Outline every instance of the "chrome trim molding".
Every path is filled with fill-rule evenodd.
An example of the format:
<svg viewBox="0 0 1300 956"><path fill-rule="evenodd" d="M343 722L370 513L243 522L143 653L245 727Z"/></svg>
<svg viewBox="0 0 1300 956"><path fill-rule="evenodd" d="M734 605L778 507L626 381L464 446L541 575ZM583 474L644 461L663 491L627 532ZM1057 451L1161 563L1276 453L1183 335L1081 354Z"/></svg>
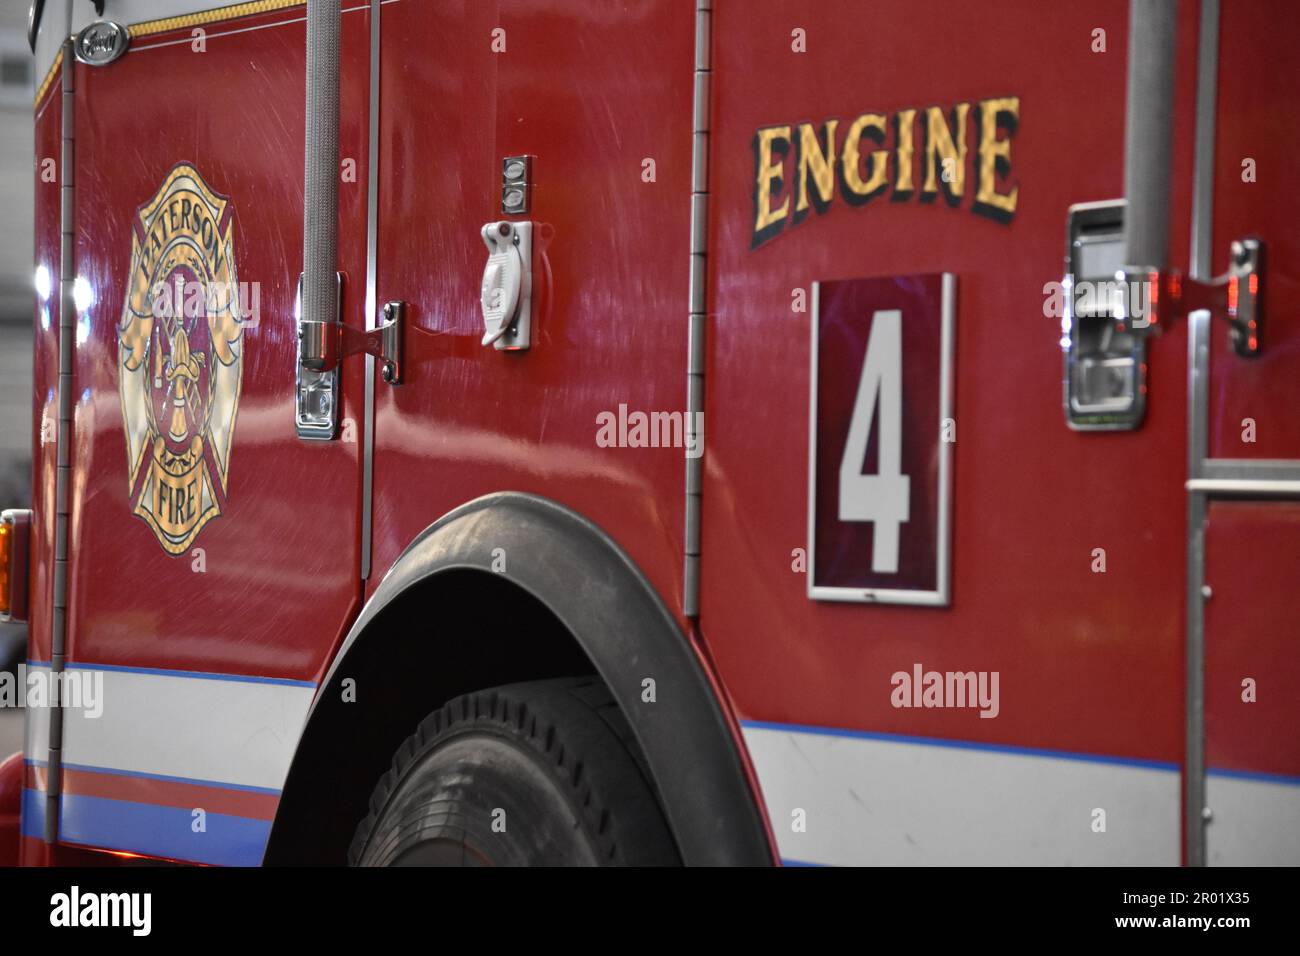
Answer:
<svg viewBox="0 0 1300 956"><path fill-rule="evenodd" d="M1265 482L1272 481L1300 481L1300 460L1242 459L1207 459L1202 462L1196 478L1216 480Z"/></svg>
<svg viewBox="0 0 1300 956"><path fill-rule="evenodd" d="M1249 498L1268 497L1300 497L1300 479L1287 480L1277 479L1213 479L1204 478L1187 480L1186 489L1190 492L1216 497L1245 497Z"/></svg>
<svg viewBox="0 0 1300 956"><path fill-rule="evenodd" d="M378 179L380 89L380 28L381 0L370 0L370 25L368 115L366 280L365 303L365 327L368 332L376 328L377 299L376 292ZM360 566L360 579L366 581L371 573L373 511L373 476L375 408L374 401L375 361L368 353L365 357L364 404L362 438L362 476Z"/></svg>
<svg viewBox="0 0 1300 956"><path fill-rule="evenodd" d="M1188 316L1188 448L1186 585L1184 826L1187 865L1205 866L1206 854L1204 667L1205 655L1204 595L1206 495L1193 484L1201 470L1208 451L1209 347L1211 313L1201 310ZM1214 152L1216 120L1219 12L1218 0L1202 0L1198 47L1195 142L1190 263L1192 278L1204 281L1211 277L1211 245L1213 237Z"/></svg>
<svg viewBox="0 0 1300 956"><path fill-rule="evenodd" d="M690 617L698 617L701 543L703 450L695 444L704 439L696 431L696 424L704 410L704 376L706 364L707 326L707 268L708 156L711 77L711 0L696 0L695 56L693 92L691 213L687 377L687 447L697 451L694 457L686 457L683 599L683 613Z"/></svg>

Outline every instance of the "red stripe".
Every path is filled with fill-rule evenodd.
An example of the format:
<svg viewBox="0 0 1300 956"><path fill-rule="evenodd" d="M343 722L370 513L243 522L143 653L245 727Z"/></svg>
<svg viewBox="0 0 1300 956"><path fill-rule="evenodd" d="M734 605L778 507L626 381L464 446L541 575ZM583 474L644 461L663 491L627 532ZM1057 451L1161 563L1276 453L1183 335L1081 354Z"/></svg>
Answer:
<svg viewBox="0 0 1300 956"><path fill-rule="evenodd" d="M190 809L200 808L208 812L265 820L273 820L280 795L251 792L193 784L81 770L65 769L63 773L63 792L72 795L91 796Z"/></svg>
<svg viewBox="0 0 1300 956"><path fill-rule="evenodd" d="M48 771L45 767L31 764L27 764L25 768L24 781L24 789L43 791L47 790L46 783Z"/></svg>

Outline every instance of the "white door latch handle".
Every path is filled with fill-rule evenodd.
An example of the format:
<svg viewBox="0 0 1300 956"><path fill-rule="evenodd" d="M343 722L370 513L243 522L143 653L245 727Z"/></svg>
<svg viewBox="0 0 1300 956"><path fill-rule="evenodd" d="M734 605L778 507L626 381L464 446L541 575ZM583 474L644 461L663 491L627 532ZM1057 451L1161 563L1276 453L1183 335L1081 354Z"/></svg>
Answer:
<svg viewBox="0 0 1300 956"><path fill-rule="evenodd" d="M492 345L499 350L518 350L530 348L530 334L532 276L531 265L533 224L529 222L500 221L486 224L480 232L489 254L482 278L480 301L485 330L481 345Z"/></svg>

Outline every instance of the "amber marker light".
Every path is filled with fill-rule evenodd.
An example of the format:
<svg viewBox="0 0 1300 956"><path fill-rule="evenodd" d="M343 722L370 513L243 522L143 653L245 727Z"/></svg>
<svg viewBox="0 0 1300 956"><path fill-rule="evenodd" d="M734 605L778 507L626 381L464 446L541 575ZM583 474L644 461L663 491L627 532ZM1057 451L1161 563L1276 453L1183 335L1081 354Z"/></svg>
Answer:
<svg viewBox="0 0 1300 956"><path fill-rule="evenodd" d="M13 551L14 530L12 526L7 523L0 523L0 617L8 617L11 609L10 588L12 577L10 567Z"/></svg>
<svg viewBox="0 0 1300 956"><path fill-rule="evenodd" d="M27 599L30 510L7 510L0 513L0 621L16 620L25 621L27 616Z"/></svg>

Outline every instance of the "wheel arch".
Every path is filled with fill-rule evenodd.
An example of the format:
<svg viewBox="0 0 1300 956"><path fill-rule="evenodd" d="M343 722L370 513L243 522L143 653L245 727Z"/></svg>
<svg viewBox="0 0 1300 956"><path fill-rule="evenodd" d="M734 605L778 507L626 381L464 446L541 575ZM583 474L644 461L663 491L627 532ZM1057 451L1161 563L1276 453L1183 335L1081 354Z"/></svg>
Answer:
<svg viewBox="0 0 1300 956"><path fill-rule="evenodd" d="M374 785L397 746L429 710L457 694L511 682L588 671L600 674L631 726L684 861L689 864L770 864L773 860L765 826L732 726L697 653L640 570L601 528L561 504L533 495L504 491L476 499L448 513L418 535L394 563L346 636L315 698L285 783L264 860L269 864L340 862ZM656 702L642 702L643 679L654 679ZM344 702L344 679L354 680L355 701Z"/></svg>

